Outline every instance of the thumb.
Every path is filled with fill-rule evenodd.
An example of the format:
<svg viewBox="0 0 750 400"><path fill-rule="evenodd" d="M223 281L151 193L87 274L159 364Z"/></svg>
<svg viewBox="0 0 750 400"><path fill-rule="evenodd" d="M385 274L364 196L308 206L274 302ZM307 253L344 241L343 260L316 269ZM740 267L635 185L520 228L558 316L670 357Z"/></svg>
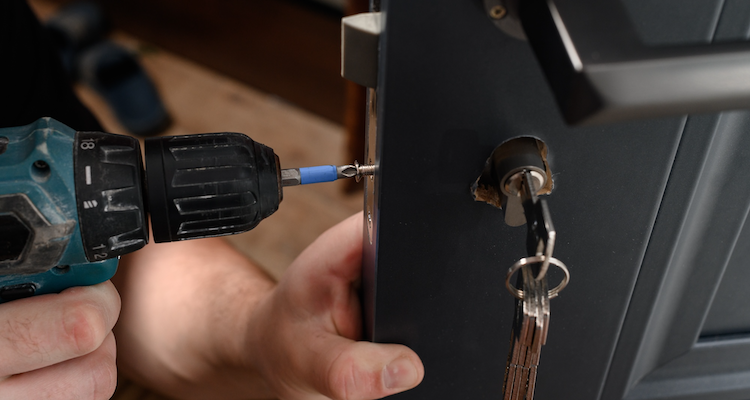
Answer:
<svg viewBox="0 0 750 400"><path fill-rule="evenodd" d="M367 342L355 342L339 336L331 335L323 339L321 353L326 355L317 359L323 364L311 369L320 373L314 380L320 393L334 400L361 400L378 399L413 388L421 382L424 376L424 367L417 354L406 346L393 344L378 344Z"/></svg>

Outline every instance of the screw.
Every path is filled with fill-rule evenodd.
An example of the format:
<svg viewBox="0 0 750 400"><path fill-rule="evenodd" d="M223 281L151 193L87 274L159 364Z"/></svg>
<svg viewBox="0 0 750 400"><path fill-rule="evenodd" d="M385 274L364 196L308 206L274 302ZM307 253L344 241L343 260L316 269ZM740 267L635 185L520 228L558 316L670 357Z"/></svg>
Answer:
<svg viewBox="0 0 750 400"><path fill-rule="evenodd" d="M507 12L506 8L504 6L500 5L496 5L491 8L489 13L491 18L499 20L506 16Z"/></svg>
<svg viewBox="0 0 750 400"><path fill-rule="evenodd" d="M48 164L44 161L42 160L38 160L33 163L33 165L34 167L40 170L44 170L49 168Z"/></svg>

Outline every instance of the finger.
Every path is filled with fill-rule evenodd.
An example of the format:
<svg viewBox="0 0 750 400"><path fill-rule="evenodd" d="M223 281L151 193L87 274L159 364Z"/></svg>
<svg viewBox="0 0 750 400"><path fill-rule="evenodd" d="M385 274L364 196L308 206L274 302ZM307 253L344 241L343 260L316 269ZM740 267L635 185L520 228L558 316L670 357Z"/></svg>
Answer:
<svg viewBox="0 0 750 400"><path fill-rule="evenodd" d="M0 383L0 391L3 400L25 400L31 398L43 400L47 399L64 400L94 399L105 400L110 398L114 392L117 381L115 354L116 350L114 335L110 332L106 337L99 348L86 355L41 369L9 377Z"/></svg>
<svg viewBox="0 0 750 400"><path fill-rule="evenodd" d="M317 383L316 389L322 394L333 399L360 400L381 398L413 388L421 382L424 376L424 368L417 354L406 346L391 344L378 344L367 342L354 342L337 336L329 336L322 345L322 351L312 365L317 365L310 369L315 375L312 381Z"/></svg>
<svg viewBox="0 0 750 400"><path fill-rule="evenodd" d="M325 232L299 256L297 260L304 260L307 275L331 274L352 283L360 278L361 267L363 232L363 216L361 212L353 215ZM311 265L315 267L309 269ZM290 268L294 268L293 264Z"/></svg>
<svg viewBox="0 0 750 400"><path fill-rule="evenodd" d="M93 286L67 289L59 294L52 294L18 300L0 305L0 376L12 375L38 369L91 353L99 347L112 329L118 317L120 309L120 299L114 286L109 281Z"/></svg>
<svg viewBox="0 0 750 400"><path fill-rule="evenodd" d="M323 316L330 324L328 328L349 339L359 339L361 334L360 309L357 293L353 284L361 277L363 221L361 212L341 222L324 233L302 253L288 269L281 284L282 290L288 297L288 303L296 310L303 309L309 311L307 315Z"/></svg>

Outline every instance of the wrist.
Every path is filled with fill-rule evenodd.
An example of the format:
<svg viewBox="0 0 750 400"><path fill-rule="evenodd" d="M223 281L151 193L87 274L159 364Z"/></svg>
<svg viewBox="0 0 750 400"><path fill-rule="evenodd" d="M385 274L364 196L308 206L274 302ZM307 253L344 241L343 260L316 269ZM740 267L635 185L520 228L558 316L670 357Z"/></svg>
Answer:
<svg viewBox="0 0 750 400"><path fill-rule="evenodd" d="M124 302L118 333L118 347L122 349L117 362L134 380L163 392L185 399L215 397L207 393L220 393L227 399L251 397L262 398L251 393L264 393L265 384L254 376L253 371L242 370L241 355L244 351L243 340L251 317L260 302L271 294L275 285L270 277L222 239L209 239L148 246L124 259L117 278Z"/></svg>
<svg viewBox="0 0 750 400"><path fill-rule="evenodd" d="M248 369L255 369L254 359L263 345L262 335L263 325L268 323L265 310L273 300L273 296L276 290L275 283L267 287L255 288L252 296L241 293L227 299L225 305L234 304L231 310L227 310L226 324L223 328L218 326L216 330L221 330L221 334L213 335L215 350L211 353L221 355L222 360L214 360L220 365L230 365L237 368Z"/></svg>

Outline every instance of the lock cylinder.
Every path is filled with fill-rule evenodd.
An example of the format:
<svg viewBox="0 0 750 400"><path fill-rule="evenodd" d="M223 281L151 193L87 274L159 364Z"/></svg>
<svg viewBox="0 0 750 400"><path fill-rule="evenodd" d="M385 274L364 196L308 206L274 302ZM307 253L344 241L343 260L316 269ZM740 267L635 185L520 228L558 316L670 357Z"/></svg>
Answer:
<svg viewBox="0 0 750 400"><path fill-rule="evenodd" d="M539 147L536 139L529 137L522 137L507 142L497 148L491 155L492 163L492 171L494 178L503 194L507 197L517 196L520 189L519 184L524 171L529 171L534 181L534 187L540 192L545 185L547 180L545 164Z"/></svg>
<svg viewBox="0 0 750 400"><path fill-rule="evenodd" d="M546 161L547 149L545 143L538 139L531 137L517 137L504 142L495 149L487 160L482 174L477 180L472 187L475 200L485 202L504 210L506 223L511 226L520 226L526 223L524 212L520 199L521 182L527 172L533 181L529 186L535 189L535 194L547 194L551 192L552 186L551 172Z"/></svg>

